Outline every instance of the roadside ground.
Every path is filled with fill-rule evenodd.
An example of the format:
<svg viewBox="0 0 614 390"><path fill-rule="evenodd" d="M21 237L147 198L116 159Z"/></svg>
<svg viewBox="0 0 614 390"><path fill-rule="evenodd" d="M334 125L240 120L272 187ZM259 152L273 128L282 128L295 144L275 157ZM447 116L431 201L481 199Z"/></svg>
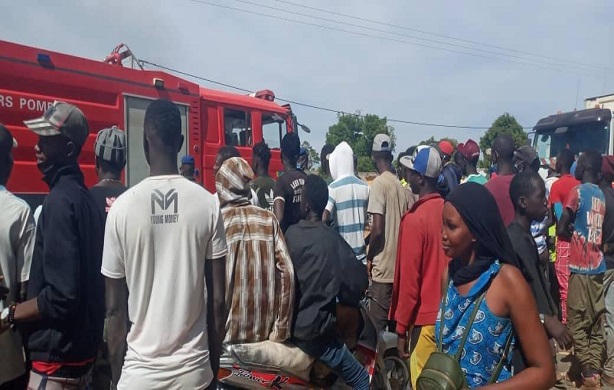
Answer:
<svg viewBox="0 0 614 390"><path fill-rule="evenodd" d="M565 387L554 387L551 389L559 389L563 388L573 390L581 387L579 371L574 363L573 355L569 353L565 352L559 352L557 356L558 365L557 366L557 373L559 378L563 378ZM602 383L601 390L614 390L614 386L610 386Z"/></svg>

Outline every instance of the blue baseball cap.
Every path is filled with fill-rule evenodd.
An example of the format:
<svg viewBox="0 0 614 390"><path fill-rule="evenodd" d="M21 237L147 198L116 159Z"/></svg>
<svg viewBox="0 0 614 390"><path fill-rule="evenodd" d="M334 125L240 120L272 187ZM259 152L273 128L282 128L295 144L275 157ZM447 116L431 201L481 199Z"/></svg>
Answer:
<svg viewBox="0 0 614 390"><path fill-rule="evenodd" d="M181 162L182 164L195 165L195 161L194 157L190 155L187 155L182 157Z"/></svg>
<svg viewBox="0 0 614 390"><path fill-rule="evenodd" d="M400 163L409 169L417 172L425 177L436 178L438 177L441 171L441 166L442 164L439 152L433 147L424 147L420 148L417 148L413 156L405 156L400 159Z"/></svg>

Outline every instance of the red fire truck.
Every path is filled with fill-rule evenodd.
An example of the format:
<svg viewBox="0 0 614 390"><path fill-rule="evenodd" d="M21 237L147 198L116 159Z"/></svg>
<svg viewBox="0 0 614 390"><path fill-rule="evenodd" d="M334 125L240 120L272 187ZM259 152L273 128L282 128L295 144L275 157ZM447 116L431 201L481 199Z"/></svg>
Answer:
<svg viewBox="0 0 614 390"><path fill-rule="evenodd" d="M272 149L271 174L274 178L281 169L280 150L281 139L285 133L295 131L297 123L289 105L277 105L273 91L265 90L249 95L242 95L208 89L165 72L127 68L121 62L131 54L127 48L122 52L121 44L103 61L91 60L0 40L0 120L11 132L19 143L14 153L15 164L8 188L34 206L39 204L48 190L37 168L34 152L36 136L24 126L23 121L40 116L56 99L77 105L87 117L91 132L80 158L87 186L93 186L97 181L94 166L93 146L96 134L101 129L115 125L127 132L127 164L123 179L128 186L134 185L149 174L142 146L144 112L152 100L166 98L176 103L182 115L182 131L186 140L179 157L186 154L194 156L199 174L198 180L210 191L215 192L213 169L216 153L224 145L235 145L245 159L251 161L251 147L264 139Z"/></svg>

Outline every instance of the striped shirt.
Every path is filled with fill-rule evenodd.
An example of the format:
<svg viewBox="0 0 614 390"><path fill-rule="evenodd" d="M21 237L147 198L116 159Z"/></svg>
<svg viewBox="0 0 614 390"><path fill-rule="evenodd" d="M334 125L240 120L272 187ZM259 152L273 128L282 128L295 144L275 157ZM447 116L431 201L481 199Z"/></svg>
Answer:
<svg viewBox="0 0 614 390"><path fill-rule="evenodd" d="M335 223L335 228L350 246L359 260L362 260L366 255L366 248L364 237L365 223L367 219L367 209L370 189L366 183L354 176L347 176L334 181L329 187L329 198L326 209L330 213Z"/></svg>
<svg viewBox="0 0 614 390"><path fill-rule="evenodd" d="M256 206L227 204L221 210L225 226L228 249L228 255L226 259L226 302L230 309L229 316L227 321L225 343L248 343L269 340L280 342L290 338L294 292L294 269L279 225L273 213Z"/></svg>
<svg viewBox="0 0 614 390"><path fill-rule="evenodd" d="M547 227L545 223L547 221L547 217L542 221L533 221L530 226L531 234L532 235L540 255L547 249L547 240L546 242Z"/></svg>

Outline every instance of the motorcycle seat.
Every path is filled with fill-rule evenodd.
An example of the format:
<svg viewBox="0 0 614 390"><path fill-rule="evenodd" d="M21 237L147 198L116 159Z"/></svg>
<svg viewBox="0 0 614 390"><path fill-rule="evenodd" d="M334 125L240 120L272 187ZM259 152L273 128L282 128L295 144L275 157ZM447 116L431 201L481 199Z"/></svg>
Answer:
<svg viewBox="0 0 614 390"><path fill-rule="evenodd" d="M242 344L235 344L228 346L240 361L247 364L262 366L269 368L278 369L296 376L302 380L309 381L311 369L315 359L311 357L297 347L288 342L284 343L280 343L266 340L261 342Z"/></svg>

